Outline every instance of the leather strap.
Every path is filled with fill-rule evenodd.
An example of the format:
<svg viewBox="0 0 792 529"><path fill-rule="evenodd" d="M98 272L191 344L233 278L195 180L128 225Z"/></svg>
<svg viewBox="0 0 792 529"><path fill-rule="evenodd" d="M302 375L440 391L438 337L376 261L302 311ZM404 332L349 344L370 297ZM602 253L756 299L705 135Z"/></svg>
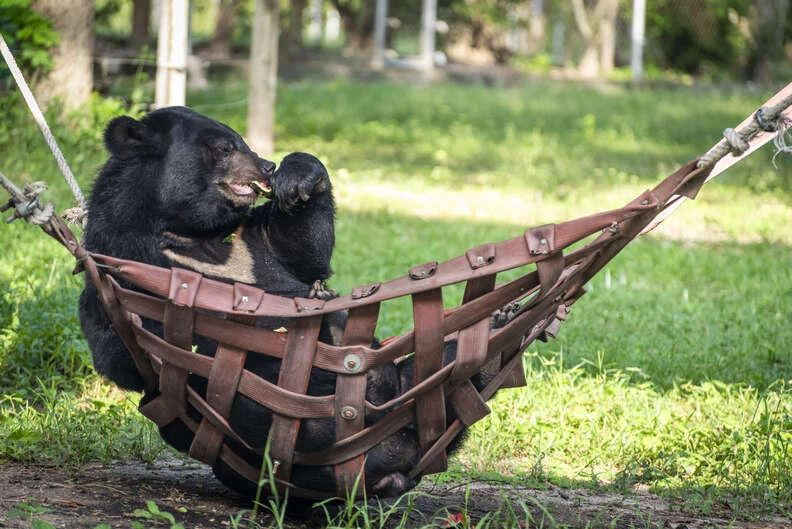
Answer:
<svg viewBox="0 0 792 529"><path fill-rule="evenodd" d="M278 383L279 387L285 390L302 394L306 393L322 319L322 315L302 318L295 318L290 324L285 357L282 362ZM290 480L294 449L300 425L300 420L276 412L273 416L270 432L270 454L274 467L274 475L279 479L286 481Z"/></svg>
<svg viewBox="0 0 792 529"><path fill-rule="evenodd" d="M443 367L444 342L443 325L444 314L442 293L441 289L437 288L421 292L413 295L413 305L415 337L415 363L414 378L416 386L429 378ZM416 397L416 417L418 429L418 440L422 453L426 453L434 442L442 435L446 425L445 399L442 386L438 386L424 392ZM429 471L440 472L447 468L447 460L444 451L429 463Z"/></svg>
<svg viewBox="0 0 792 529"><path fill-rule="evenodd" d="M361 360L351 353L346 357L345 364L349 374L342 374L337 377L335 394L336 430L336 442L361 432L365 426L366 407L365 402L367 376L365 372L360 371ZM375 303L350 310L343 338L343 346L357 345L367 346L372 344L379 313L379 304ZM347 490L353 490L356 484L365 490L366 483L363 471L365 455L361 453L347 461L336 464L334 468L336 479L336 493L343 498Z"/></svg>
<svg viewBox="0 0 792 529"><path fill-rule="evenodd" d="M414 477L446 468L446 448L461 431L488 413L486 402L501 387L525 384L521 353L535 340L554 337L571 306L585 293L584 285L664 209L672 206L677 195L695 196L710 171L696 168L695 159L622 208L556 224L540 226L508 240L478 246L453 259L414 267L404 277L354 288L352 294L329 300L281 298L244 284L226 284L183 269L166 269L86 252L57 216L44 229L69 249L97 287L104 308L146 382L147 393L160 393L140 410L161 426L178 419L195 434L191 454L213 464L219 459L252 482L258 482L259 471L228 447L226 437L253 451L227 421L236 394L245 395L273 411L273 423L270 432L270 450L277 487L304 498L319 499L346 493L361 473L365 454L389 435L414 424L422 454L419 464L409 472ZM367 371L415 352L414 388L386 403L373 404L365 401ZM414 329L374 350L371 344L381 302L404 296L412 296ZM335 444L317 452L294 452L301 419L334 417L337 435ZM333 491L304 490L289 482L293 465L334 465L337 478ZM350 311L341 345L317 343L322 316L337 311ZM265 354L283 361L277 386L244 369L246 354ZM315 367L337 373L336 395L313 397L306 395L310 374ZM459 307L447 312L443 306L442 287L467 281L465 295ZM489 329L491 312L510 303L520 303L519 311L503 328ZM220 343L214 357L192 353L192 334L199 334ZM254 326L258 316L289 318L288 334ZM533 264L537 268L501 285L495 285L497 273ZM187 383L188 373L207 379L207 396L198 395ZM457 340L456 359L444 366L444 341ZM143 327L141 318L164 324L163 337L157 337ZM469 378L483 370L490 374L486 387L477 390ZM204 418L196 423L187 412L188 405ZM368 426L365 413L384 415ZM572 251L569 247L591 236L595 239ZM450 406L456 419L447 425L446 405ZM120 286L127 282L147 293L142 293Z"/></svg>

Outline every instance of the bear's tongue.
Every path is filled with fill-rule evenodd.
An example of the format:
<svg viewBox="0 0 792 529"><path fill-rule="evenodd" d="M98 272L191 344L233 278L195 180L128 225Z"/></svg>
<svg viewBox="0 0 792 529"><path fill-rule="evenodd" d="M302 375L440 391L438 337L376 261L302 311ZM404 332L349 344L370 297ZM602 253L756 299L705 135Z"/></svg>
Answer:
<svg viewBox="0 0 792 529"><path fill-rule="evenodd" d="M253 189L250 185L244 184L240 184L230 183L229 186L234 193L238 195L243 196L249 195L254 193Z"/></svg>

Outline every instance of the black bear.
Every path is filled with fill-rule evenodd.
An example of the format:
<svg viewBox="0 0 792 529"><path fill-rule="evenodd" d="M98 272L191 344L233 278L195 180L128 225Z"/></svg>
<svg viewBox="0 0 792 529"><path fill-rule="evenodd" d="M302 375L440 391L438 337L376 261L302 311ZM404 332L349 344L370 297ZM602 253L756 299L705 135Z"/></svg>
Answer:
<svg viewBox="0 0 792 529"><path fill-rule="evenodd" d="M258 157L231 128L186 108L171 107L152 112L139 121L129 117L115 118L105 130L105 143L110 156L95 181L89 201L88 220L84 234L84 246L90 251L161 266L171 265L160 247L163 232L196 236L231 229L241 223L257 196L252 183L268 184L276 164ZM141 391L143 383L130 355L112 329L99 301L95 286L87 278L79 306L82 329L91 349L96 370L123 388Z"/></svg>
<svg viewBox="0 0 792 529"><path fill-rule="evenodd" d="M138 121L128 117L115 118L106 128L105 141L110 157L99 174L91 194L84 244L89 251L161 266L186 266L222 280L249 282L278 295L307 297L331 274L330 263L334 242L334 205L330 180L324 167L315 157L297 152L286 157L276 172L274 164L257 156L231 128L183 107L156 110ZM141 390L143 384L130 355L111 329L93 284L88 279L80 298L80 321L93 355L96 370L125 389ZM365 467L366 478L376 493L393 496L415 485L404 473L416 463L419 453L414 433L404 430L393 435L370 452ZM232 408L230 422L252 446L264 447L271 420L271 412L238 394ZM375 404L386 402L399 394L399 369L392 363L370 373L366 397ZM297 442L297 450L317 450L334 442L334 420L304 420ZM334 491L333 470L296 467L291 478L300 487ZM249 355L245 367L270 381L276 381L281 361L260 355ZM160 430L164 439L178 449L187 450L193 434L177 420ZM313 369L308 392L313 395L331 394L336 386L333 373ZM249 493L256 487L219 462L214 471L224 483ZM332 315L319 336L329 342L333 340L331 329L343 326L343 315ZM264 191L272 200L252 209L259 191ZM205 391L205 381L194 376L190 382L198 391ZM143 324L154 332L162 332L152 321ZM197 352L213 354L204 342ZM248 452L244 456L259 462L261 457Z"/></svg>

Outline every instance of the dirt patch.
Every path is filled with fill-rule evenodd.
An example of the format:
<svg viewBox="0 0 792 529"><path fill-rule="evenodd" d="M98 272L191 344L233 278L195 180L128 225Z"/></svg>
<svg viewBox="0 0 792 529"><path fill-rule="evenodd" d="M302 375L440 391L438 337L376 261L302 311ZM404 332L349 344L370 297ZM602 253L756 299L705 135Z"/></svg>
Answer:
<svg viewBox="0 0 792 529"><path fill-rule="evenodd" d="M146 501L153 500L161 511L171 513L177 522L187 528L204 529L232 526L230 519L251 506L249 502L217 482L209 469L198 463L174 459L150 464L135 462L119 462L111 465L91 464L75 472L48 466L5 464L0 467L0 528L29 528L33 518L60 528L94 528L100 524L127 529L136 521L147 527L168 527L168 522L144 519L139 510L146 510ZM704 517L681 512L662 498L642 492L626 495L603 494L588 490L574 490L551 487L542 490L520 487L501 487L481 482L449 485L437 485L425 481L411 498L408 514L393 516L391 527L404 517L409 527L419 527L431 522L442 523L450 513L467 512L474 522L510 509L522 519L529 519L531 527L653 527L672 529L722 528L779 529L790 527L790 520L779 519L760 522L742 522L720 517ZM285 526L294 529L326 526L326 516L317 511L310 519L292 520ZM264 526L272 520L261 514L259 522ZM407 499L397 506L405 513Z"/></svg>

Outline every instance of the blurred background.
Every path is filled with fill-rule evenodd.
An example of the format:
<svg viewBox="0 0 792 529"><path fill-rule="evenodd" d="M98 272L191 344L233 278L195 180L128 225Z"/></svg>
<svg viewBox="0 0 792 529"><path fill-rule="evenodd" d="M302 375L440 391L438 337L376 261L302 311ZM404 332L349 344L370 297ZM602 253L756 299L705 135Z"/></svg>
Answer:
<svg viewBox="0 0 792 529"><path fill-rule="evenodd" d="M308 151L320 157L331 173L338 210L331 287L343 294L358 285L400 277L416 264L453 258L478 245L517 236L530 226L563 221L623 205L717 142L725 127L735 127L792 78L792 7L787 0L335 0L0 0L0 31L41 102L56 138L86 194L105 159L103 128L117 115L139 116L158 105L185 104L238 130L258 153L277 162L289 151ZM792 188L789 158L766 147L717 178L648 236L635 240L591 282L554 342L533 344L524 356L528 387L499 393L488 418L475 425L454 463L452 478L497 474L503 479L571 487L651 488L688 508L755 520L768 513L792 520ZM155 460L167 452L154 427L136 412L137 399L97 377L77 319L77 300L83 283L69 254L35 229L16 221L0 230L0 461L72 465L120 459ZM0 170L18 184L45 179L58 212L72 205L72 197L4 62L0 60ZM383 304L378 337L408 332L413 324L408 299ZM464 287L444 290L449 308L459 303Z"/></svg>
<svg viewBox="0 0 792 529"><path fill-rule="evenodd" d="M140 79L177 75L177 96L168 96L162 83L156 105L183 103L183 86L204 87L213 74L220 72L256 77L256 68L275 69L284 77L316 68L326 72L419 71L427 75L500 83L531 76L565 79L655 83L749 83L765 86L790 77L792 48L789 0L296 0L1 0L0 28L25 72L37 78L37 95L45 102L60 95L66 106L77 107L89 98L91 91L146 100L141 92L151 88ZM264 130L251 141L272 150L271 130ZM0 63L1 94L8 91L8 70ZM133 93L128 88L128 78L136 80ZM266 109L258 112L273 114L264 94Z"/></svg>

